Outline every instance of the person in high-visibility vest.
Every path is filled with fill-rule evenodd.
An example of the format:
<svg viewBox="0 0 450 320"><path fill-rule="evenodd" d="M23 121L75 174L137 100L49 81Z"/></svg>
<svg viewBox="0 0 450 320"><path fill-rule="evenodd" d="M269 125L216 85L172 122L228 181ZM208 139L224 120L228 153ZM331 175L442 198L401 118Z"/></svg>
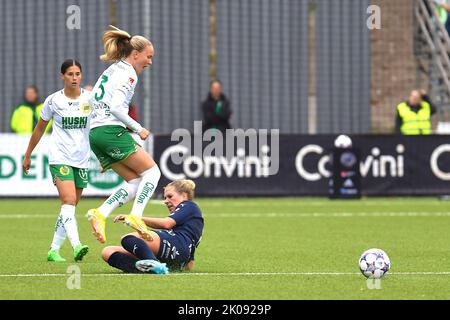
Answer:
<svg viewBox="0 0 450 320"><path fill-rule="evenodd" d="M12 115L11 120L10 126L12 131L19 134L32 134L33 130L38 122L40 117L41 109L42 111L43 104L40 100L38 88L34 85L30 85L26 87L24 94L24 102L15 109ZM51 123L47 127L45 133L48 133L51 129L52 126Z"/></svg>
<svg viewBox="0 0 450 320"><path fill-rule="evenodd" d="M397 105L396 126L396 133L408 135L427 135L432 134L432 128L431 117L436 111L436 110L426 92L421 92L418 90L412 90L408 99Z"/></svg>
<svg viewBox="0 0 450 320"><path fill-rule="evenodd" d="M450 36L450 21L449 17L450 7L450 1L448 0L433 0L436 4L437 9L439 16L439 20L445 27Z"/></svg>

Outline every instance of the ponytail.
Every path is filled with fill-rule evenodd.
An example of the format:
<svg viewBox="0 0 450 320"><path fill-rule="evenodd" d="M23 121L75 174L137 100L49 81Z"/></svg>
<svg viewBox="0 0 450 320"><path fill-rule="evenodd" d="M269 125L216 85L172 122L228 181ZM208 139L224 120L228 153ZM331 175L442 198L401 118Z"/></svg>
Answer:
<svg viewBox="0 0 450 320"><path fill-rule="evenodd" d="M131 36L129 33L114 26L110 25L111 30L108 30L104 33L103 38L104 54L100 56L100 60L105 61L118 61L129 56L134 49L140 52L148 45L152 45L150 41L144 37L140 36Z"/></svg>

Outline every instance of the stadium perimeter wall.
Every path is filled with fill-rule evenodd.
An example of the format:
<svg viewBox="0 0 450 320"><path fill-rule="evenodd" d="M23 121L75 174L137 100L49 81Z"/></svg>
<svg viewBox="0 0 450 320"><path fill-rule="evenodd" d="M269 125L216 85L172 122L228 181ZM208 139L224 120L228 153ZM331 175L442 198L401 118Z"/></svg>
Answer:
<svg viewBox="0 0 450 320"><path fill-rule="evenodd" d="M143 145L154 157L163 173L156 194L160 196L164 185L174 179L189 178L194 180L197 185L196 193L200 196L327 196L329 179L331 174L330 154L336 135L278 135L269 133L265 137L263 132L257 132L253 135L245 134L234 137L232 146L230 138L222 150L201 136L194 136L183 139L173 139L168 135L159 135ZM363 195L376 196L390 195L395 196L420 195L450 195L450 145L446 135L419 136L369 135L352 135L354 146L360 150L360 170ZM22 173L21 162L29 137L9 134L0 134L0 141L8 142L0 144L0 197L17 196L57 196L48 168L48 160L45 139L34 152L33 165L28 176ZM89 175L89 185L84 194L88 196L107 196L124 181L110 171L104 174L100 174L100 165L92 154ZM252 143L253 149L249 147L252 139L257 143Z"/></svg>
<svg viewBox="0 0 450 320"><path fill-rule="evenodd" d="M283 134L338 133L360 134L373 132L375 123L392 125L393 101L404 95L403 90L394 91L395 99L370 105L371 84L390 83L386 77L389 69L396 74L401 68L393 69L390 61L402 61L407 57L400 49L408 47L409 43L398 42L394 35L410 36L409 24L403 28L405 13L410 11L409 0L382 1L356 0L276 0L216 1L215 23L216 55L211 55L210 13L209 1L201 0L144 0L124 1L102 0L95 1L81 0L17 0L13 1L0 1L0 29L5 30L4 50L0 51L0 98L0 107L4 116L0 120L0 132L10 132L9 120L15 106L20 105L24 87L33 83L39 87L42 99L61 88L58 69L62 61L73 56L83 64L84 85L93 84L107 65L97 59L102 52L101 34L111 22L133 34L141 34L150 38L155 45L156 53L151 71L143 73L139 80L133 102L137 105L143 124L155 133L169 133L180 126L191 130L194 120L201 120L200 104L207 96L211 65L215 64L217 77L221 79L234 111L231 121L234 128L278 128ZM382 21L380 30L370 30L366 27L367 9L372 2L380 5ZM380 70L378 61L371 65L372 52L382 57L390 54ZM370 80L373 67L386 73L382 80ZM72 26L75 7L79 10L79 26ZM381 47L371 51L371 35ZM393 3L400 3L391 14Z"/></svg>

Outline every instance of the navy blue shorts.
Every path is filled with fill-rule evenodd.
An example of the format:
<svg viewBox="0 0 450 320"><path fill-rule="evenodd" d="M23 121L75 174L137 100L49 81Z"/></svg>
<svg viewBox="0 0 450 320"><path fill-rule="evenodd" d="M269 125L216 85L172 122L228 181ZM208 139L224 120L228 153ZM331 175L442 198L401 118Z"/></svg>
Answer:
<svg viewBox="0 0 450 320"><path fill-rule="evenodd" d="M156 256L161 262L166 263L171 270L179 270L183 269L186 263L190 261L191 251L190 247L181 239L181 236L175 234L171 231L164 230L155 232L159 235L161 241L159 250Z"/></svg>

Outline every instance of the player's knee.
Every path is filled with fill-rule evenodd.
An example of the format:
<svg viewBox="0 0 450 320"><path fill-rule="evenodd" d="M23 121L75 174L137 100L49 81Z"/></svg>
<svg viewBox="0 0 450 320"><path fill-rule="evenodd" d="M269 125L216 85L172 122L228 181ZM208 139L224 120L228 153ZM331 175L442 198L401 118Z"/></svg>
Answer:
<svg viewBox="0 0 450 320"><path fill-rule="evenodd" d="M140 174L141 177L147 176L148 175L154 178L154 179L159 181L159 180L161 176L161 172L157 164L154 164L154 165Z"/></svg>
<svg viewBox="0 0 450 320"><path fill-rule="evenodd" d="M73 192L68 190L64 190L64 189L60 191L59 197L63 205L76 205L77 203L77 196L75 190Z"/></svg>
<svg viewBox="0 0 450 320"><path fill-rule="evenodd" d="M155 171L155 176L157 176L158 180L159 180L161 176L161 172L158 165L154 164L156 165L150 169L154 169Z"/></svg>
<svg viewBox="0 0 450 320"><path fill-rule="evenodd" d="M107 262L108 262L109 258L116 250L114 247L110 246L108 247L106 247L103 249L101 254L104 261Z"/></svg>
<svg viewBox="0 0 450 320"><path fill-rule="evenodd" d="M134 233L130 233L125 235L121 238L121 242L126 238L132 236L139 238L140 238L140 235L136 232L132 232Z"/></svg>

